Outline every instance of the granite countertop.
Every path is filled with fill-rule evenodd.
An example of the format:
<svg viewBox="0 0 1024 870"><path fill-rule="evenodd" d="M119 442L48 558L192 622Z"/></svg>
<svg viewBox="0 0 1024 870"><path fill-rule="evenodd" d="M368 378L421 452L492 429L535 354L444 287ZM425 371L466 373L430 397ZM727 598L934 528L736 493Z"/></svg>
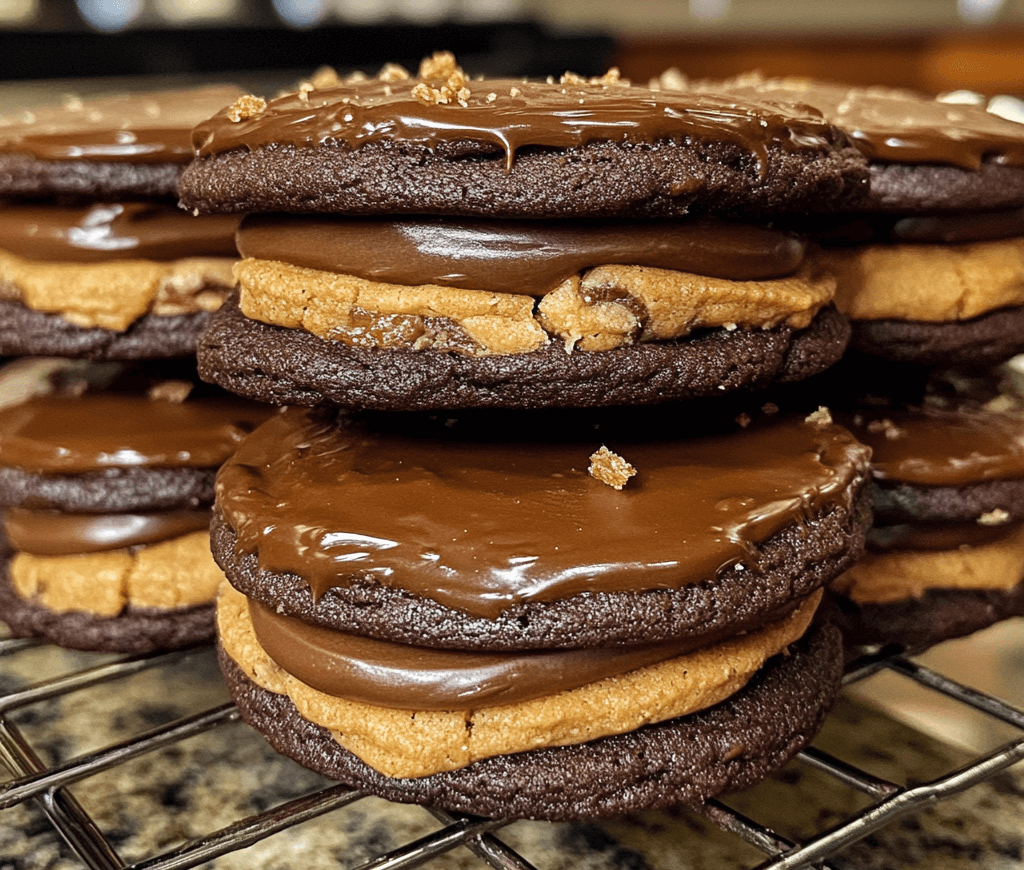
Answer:
<svg viewBox="0 0 1024 870"><path fill-rule="evenodd" d="M241 723L232 723L76 783L71 790L126 864L141 861L327 784L324 779L275 754L257 734ZM46 763L55 763L228 701L211 649L202 649L184 658L111 683L14 711L9 717ZM513 823L497 834L542 870L626 868L630 870L726 870L756 866L764 856L696 814L684 811L640 813L610 822L583 824ZM1024 764L975 788L903 819L849 848L832 862L834 867L1002 870L1024 866ZM440 827L426 810L367 798L205 865L219 870L354 867ZM936 778L969 761L972 755L898 722L859 699L846 696L840 703L815 745L841 758L900 784ZM794 839L831 825L867 803L867 799L796 761L774 778L728 800L729 805ZM81 867L34 803L0 811L0 869L5 870L68 870ZM0 658L0 695L45 678L113 659L41 647ZM487 865L461 847L429 863L431 868L469 868ZM1017 736L1009 731L991 744Z"/></svg>

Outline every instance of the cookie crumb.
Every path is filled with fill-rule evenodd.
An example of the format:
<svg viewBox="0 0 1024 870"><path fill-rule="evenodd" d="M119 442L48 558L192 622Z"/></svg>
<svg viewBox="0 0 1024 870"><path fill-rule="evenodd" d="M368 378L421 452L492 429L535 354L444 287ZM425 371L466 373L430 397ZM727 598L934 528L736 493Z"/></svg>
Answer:
<svg viewBox="0 0 1024 870"><path fill-rule="evenodd" d="M774 415L779 413L779 407L774 403L769 402L761 406L761 410L764 414L769 415Z"/></svg>
<svg viewBox="0 0 1024 870"><path fill-rule="evenodd" d="M621 490L631 477L636 474L636 469L623 458L602 445L590 458L589 474L596 479L617 490Z"/></svg>
<svg viewBox="0 0 1024 870"><path fill-rule="evenodd" d="M896 440L903 436L903 431L887 418L878 420L874 420L868 423L867 428L868 432L875 433L882 433L887 440Z"/></svg>
<svg viewBox="0 0 1024 870"><path fill-rule="evenodd" d="M382 81L388 83L392 83L406 80L410 78L410 74L405 68L398 64L394 63L386 63L378 73L377 78Z"/></svg>
<svg viewBox="0 0 1024 870"><path fill-rule="evenodd" d="M429 57L422 60L418 72L418 79L445 79L457 72L462 73L453 53L449 51L438 51Z"/></svg>
<svg viewBox="0 0 1024 870"><path fill-rule="evenodd" d="M165 401L177 404L183 403L189 396L194 386L191 382L184 380L167 380L156 384L149 389L147 394L149 399L153 401Z"/></svg>
<svg viewBox="0 0 1024 870"><path fill-rule="evenodd" d="M736 423L743 428L747 428L753 420L750 415L744 412L739 415L734 419Z"/></svg>
<svg viewBox="0 0 1024 870"><path fill-rule="evenodd" d="M997 508L983 514L977 518L977 524L984 526L996 526L1006 524L1010 519L1010 515L1005 509Z"/></svg>
<svg viewBox="0 0 1024 870"><path fill-rule="evenodd" d="M818 426L822 426L831 425L833 421L829 409L824 406L820 406L817 410L806 417L805 422Z"/></svg>
<svg viewBox="0 0 1024 870"><path fill-rule="evenodd" d="M688 83L687 77L676 67L667 69L657 78L651 79L648 86L651 90L686 90Z"/></svg>
<svg viewBox="0 0 1024 870"><path fill-rule="evenodd" d="M240 97L227 111L228 119L236 123L243 121L261 114L265 111L267 105L265 100L252 94Z"/></svg>

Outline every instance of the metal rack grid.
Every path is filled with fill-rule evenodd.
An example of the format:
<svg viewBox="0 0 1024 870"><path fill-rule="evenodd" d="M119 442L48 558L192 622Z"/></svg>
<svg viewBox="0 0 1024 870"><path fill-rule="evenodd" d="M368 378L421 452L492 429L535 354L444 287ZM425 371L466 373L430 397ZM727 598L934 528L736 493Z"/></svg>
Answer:
<svg viewBox="0 0 1024 870"><path fill-rule="evenodd" d="M77 858L90 870L185 870L251 845L282 831L362 800L367 795L338 784L266 809L188 843L127 866L108 838L72 795L69 785L191 737L239 721L233 704L218 705L97 750L50 765L44 764L11 715L43 702L122 680L153 668L174 667L196 650L162 655L129 657L73 670L0 695L0 759L14 778L0 786L0 809L35 801ZM1023 735L944 776L914 787L900 786L856 768L812 746L798 755L798 761L869 797L869 805L809 839L796 844L717 800L705 809L709 820L769 856L756 869L829 867L828 861L841 849L910 812L974 786L1024 758ZM442 826L436 831L361 863L355 870L392 870L418 866L452 849L467 848L490 867L500 870L530 870L535 866L494 834L510 822L430 811ZM913 661L910 656L883 652L854 661L844 679L848 685L885 669L1024 732L1024 712L997 698L975 691ZM0 662L41 646L34 640L1 639Z"/></svg>

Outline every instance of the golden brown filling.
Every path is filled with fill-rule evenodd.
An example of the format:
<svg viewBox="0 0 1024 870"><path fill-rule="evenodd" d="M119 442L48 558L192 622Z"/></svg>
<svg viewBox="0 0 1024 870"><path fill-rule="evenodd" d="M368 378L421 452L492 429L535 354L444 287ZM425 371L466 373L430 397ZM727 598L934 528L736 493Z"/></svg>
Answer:
<svg viewBox="0 0 1024 870"><path fill-rule="evenodd" d="M223 648L251 680L264 689L288 696L303 717L330 730L341 745L387 776L418 777L462 767L482 758L546 747L581 743L692 713L718 703L740 690L768 658L781 652L806 632L821 595L817 592L787 617L761 630L640 669L571 690L515 704L454 711L419 711L391 709L332 697L307 686L275 664L257 642L245 596L224 583L218 607L218 631Z"/></svg>

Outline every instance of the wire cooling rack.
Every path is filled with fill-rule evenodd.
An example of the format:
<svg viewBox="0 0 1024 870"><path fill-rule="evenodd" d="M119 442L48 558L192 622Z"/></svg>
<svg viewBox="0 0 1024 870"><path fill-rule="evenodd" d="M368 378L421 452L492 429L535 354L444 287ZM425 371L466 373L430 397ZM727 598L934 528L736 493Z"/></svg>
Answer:
<svg viewBox="0 0 1024 870"><path fill-rule="evenodd" d="M83 866L97 870L179 870L196 867L363 800L367 795L340 785L329 785L248 815L209 833L129 864L119 856L114 837L104 831L73 794L75 784L102 773L161 752L198 735L216 732L239 721L237 712L231 703L215 704L190 715L177 718L108 745L46 764L18 721L32 722L32 709L104 686L132 698L129 682L142 672L167 671L178 680L194 656L209 656L208 648L155 656L118 658L72 657L72 666L33 684L11 679L0 683L0 759L13 778L0 785L0 810L35 804ZM968 789L1024 758L1024 735L938 778L910 787L882 779L812 746L798 755L798 762L867 797L868 805L798 844L717 800L708 805L706 815L715 824L766 855L756 868L842 867L839 850L893 822L898 817ZM532 870L536 865L500 839L498 832L510 822L430 811L440 825L435 830L365 859L349 870L377 870L416 867L452 850L469 849L484 866L507 870ZM916 662L907 655L880 653L855 661L844 677L848 685L887 670L1024 733L1024 712L997 698L974 690ZM42 645L30 640L0 639L0 678L22 657L37 653Z"/></svg>

